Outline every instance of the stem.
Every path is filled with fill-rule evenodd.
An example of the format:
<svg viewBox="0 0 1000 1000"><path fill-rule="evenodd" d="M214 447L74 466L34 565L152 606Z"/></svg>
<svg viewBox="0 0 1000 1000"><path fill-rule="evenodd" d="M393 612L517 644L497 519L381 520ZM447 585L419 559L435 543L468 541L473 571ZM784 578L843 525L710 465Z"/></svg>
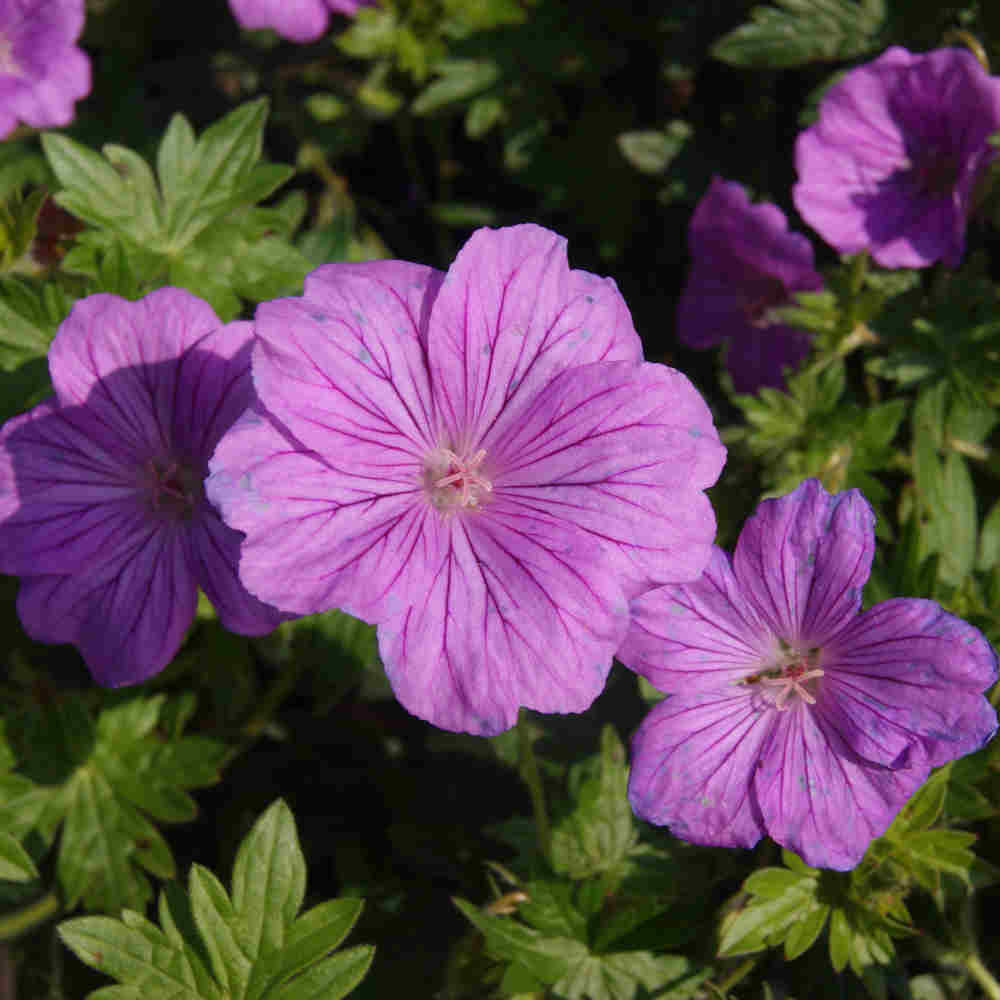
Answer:
<svg viewBox="0 0 1000 1000"><path fill-rule="evenodd" d="M977 954L973 953L967 956L963 963L970 974L990 1000L1000 1000L1000 984L987 969Z"/></svg>
<svg viewBox="0 0 1000 1000"><path fill-rule="evenodd" d="M545 801L544 790L536 756L533 749L533 740L521 717L517 724L519 751L519 775L527 786L532 803L532 807L539 847L542 854L546 859L550 859L551 839L551 830Z"/></svg>
<svg viewBox="0 0 1000 1000"><path fill-rule="evenodd" d="M60 903L55 891L50 891L46 895L26 906L0 918L0 942L12 939L41 924L57 912L60 908Z"/></svg>
<svg viewBox="0 0 1000 1000"><path fill-rule="evenodd" d="M751 972L759 960L759 956L747 958L722 981L716 988L724 995L725 995Z"/></svg>
<svg viewBox="0 0 1000 1000"><path fill-rule="evenodd" d="M241 744L232 756L234 756L246 749L258 738L282 704L294 689L302 672L301 657L294 657L291 662L280 670L276 678L260 700L253 715L242 727L242 737Z"/></svg>

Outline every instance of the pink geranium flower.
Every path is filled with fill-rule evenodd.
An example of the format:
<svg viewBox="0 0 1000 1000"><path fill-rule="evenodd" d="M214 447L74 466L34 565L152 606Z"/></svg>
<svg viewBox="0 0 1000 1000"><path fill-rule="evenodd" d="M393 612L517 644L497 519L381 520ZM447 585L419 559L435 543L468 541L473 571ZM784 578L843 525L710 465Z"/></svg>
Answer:
<svg viewBox="0 0 1000 1000"><path fill-rule="evenodd" d="M732 560L717 548L704 575L694 582L651 590L633 602L633 622L619 659L671 695L652 710L635 734L628 796L637 815L697 844L750 847L767 834L812 865L841 870L852 869L934 767L980 748L997 730L997 716L983 693L997 678L997 656L979 631L928 600L894 598L860 612L862 588L869 575L874 547L874 514L857 489L830 496L817 480L808 480L786 497L763 501L743 528Z"/></svg>
<svg viewBox="0 0 1000 1000"><path fill-rule="evenodd" d="M331 12L352 17L360 7L374 4L375 0L229 0L233 15L242 27L249 29L272 29L284 38L301 43L316 41L326 32Z"/></svg>
<svg viewBox="0 0 1000 1000"><path fill-rule="evenodd" d="M199 585L215 605L224 626L241 633L258 634L272 630L283 617L251 596L235 577L241 536L223 523L205 497L203 485L208 459L222 434L253 400L249 363L252 329L250 323L221 324L208 304L183 290L165 287L134 303L103 293L78 301L51 344L48 360L56 397L7 422L0 433L0 571L22 577L17 610L29 635L44 642L75 642L98 682L113 686L138 682L162 669L174 656L194 616Z"/></svg>
<svg viewBox="0 0 1000 1000"><path fill-rule="evenodd" d="M599 694L628 625L628 599L661 581L697 578L709 555L716 522L703 490L716 480L725 456L706 405L683 374L645 362L628 311L613 281L568 268L564 240L534 225L475 232L446 273L400 261L325 265L307 278L304 297L265 303L257 309L254 381L262 406L227 432L212 459L208 491L229 525L246 533L239 570L243 583L262 600L299 615L337 607L378 625L379 648L392 687L405 708L443 728L491 735L514 724L520 705L548 712L582 711Z"/></svg>
<svg viewBox="0 0 1000 1000"><path fill-rule="evenodd" d="M795 157L799 180L793 190L795 204L804 219L841 254L867 251L883 267L925 267L940 259L955 268L964 252L966 226L977 184L997 151L987 140L1000 129L1000 78L989 75L969 51L951 47L917 55L895 46L874 61L851 70L822 97L818 120L797 138Z"/></svg>
<svg viewBox="0 0 1000 1000"><path fill-rule="evenodd" d="M74 118L74 102L90 93L91 81L89 58L76 44L84 25L84 0L0 0L0 138L6 137L16 126L19 121L38 128L68 124Z"/></svg>

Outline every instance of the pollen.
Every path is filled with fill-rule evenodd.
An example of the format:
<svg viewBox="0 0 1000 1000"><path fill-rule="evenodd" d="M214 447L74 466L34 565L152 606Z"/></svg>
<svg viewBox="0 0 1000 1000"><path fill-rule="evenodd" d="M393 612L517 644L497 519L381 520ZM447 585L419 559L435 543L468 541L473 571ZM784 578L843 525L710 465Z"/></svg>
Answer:
<svg viewBox="0 0 1000 1000"><path fill-rule="evenodd" d="M424 485L431 504L437 509L445 513L451 513L461 509L478 509L484 500L492 491L492 483L483 473L482 466L486 456L486 451L481 449L467 455L462 455L449 448L439 448L429 453L424 464Z"/></svg>

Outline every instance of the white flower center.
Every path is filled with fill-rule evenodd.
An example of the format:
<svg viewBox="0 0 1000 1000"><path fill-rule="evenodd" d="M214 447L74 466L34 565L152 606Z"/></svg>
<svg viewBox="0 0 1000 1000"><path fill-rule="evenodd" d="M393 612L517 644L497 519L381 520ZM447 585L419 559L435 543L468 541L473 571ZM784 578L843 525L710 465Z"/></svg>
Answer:
<svg viewBox="0 0 1000 1000"><path fill-rule="evenodd" d="M481 449L469 455L461 455L448 448L438 448L429 453L424 462L424 485L431 503L437 509L447 514L463 508L479 508L482 502L492 490L492 483L482 474L481 467L487 453Z"/></svg>
<svg viewBox="0 0 1000 1000"><path fill-rule="evenodd" d="M815 682L826 673L817 666L821 650L814 648L801 652L786 648L782 663L775 667L744 679L744 683L758 684L767 691L767 698L778 711L786 711L799 699L810 705L816 704Z"/></svg>

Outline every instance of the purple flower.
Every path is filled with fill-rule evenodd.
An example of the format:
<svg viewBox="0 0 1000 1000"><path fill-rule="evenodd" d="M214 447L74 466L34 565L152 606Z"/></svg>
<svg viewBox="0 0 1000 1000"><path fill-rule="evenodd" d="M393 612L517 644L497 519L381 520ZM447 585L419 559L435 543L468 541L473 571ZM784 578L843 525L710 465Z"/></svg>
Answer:
<svg viewBox="0 0 1000 1000"><path fill-rule="evenodd" d="M692 266L678 309L678 337L694 348L709 348L728 341L727 366L737 392L755 392L760 386L784 387L783 367L796 365L809 353L809 334L768 320L768 310L790 302L795 291L813 291L822 287L822 278L814 271L812 246L804 236L788 232L786 216L772 203L751 204L743 186L715 177L694 212L687 235Z"/></svg>
<svg viewBox="0 0 1000 1000"><path fill-rule="evenodd" d="M209 457L222 434L253 400L249 368L252 326L248 323L221 324L209 306L186 291L166 287L134 303L103 293L77 301L51 345L48 362L56 397L7 422L0 433L0 571L22 577L17 610L30 636L43 641L75 643L99 683L113 686L137 682L161 670L175 654L194 615L198 586L212 599L226 628L255 635L271 630L283 617L248 594L236 577L240 535L223 524L204 496L203 482Z"/></svg>
<svg viewBox="0 0 1000 1000"><path fill-rule="evenodd" d="M794 201L803 218L842 254L867 250L884 267L924 267L940 259L954 268L964 252L965 230L975 187L996 151L986 140L1000 128L1000 80L989 75L969 51L950 48L917 55L895 46L874 61L850 71L826 93L820 104L818 121L800 135L796 144L796 163L799 179L793 190Z"/></svg>
<svg viewBox="0 0 1000 1000"><path fill-rule="evenodd" d="M301 43L316 41L326 32L331 12L353 17L360 7L374 4L375 0L229 0L233 15L242 27L249 29L272 29L284 38Z"/></svg>
<svg viewBox="0 0 1000 1000"><path fill-rule="evenodd" d="M91 87L89 58L75 44L81 33L84 22L84 0L0 0L0 138L5 138L21 120L34 128L68 124L74 117L74 102L88 94Z"/></svg>
<svg viewBox="0 0 1000 1000"><path fill-rule="evenodd" d="M787 497L762 502L741 533L732 561L718 548L700 580L650 591L633 602L634 621L618 658L672 696L654 708L635 734L628 796L637 814L685 839L707 845L751 847L766 833L816 866L845 870L855 866L932 768L980 748L997 730L996 714L981 692L997 679L997 657L980 632L928 600L892 599L859 613L862 588L869 575L874 545L874 514L857 489L829 496L817 480L807 480Z"/></svg>
<svg viewBox="0 0 1000 1000"><path fill-rule="evenodd" d="M239 575L250 592L282 609L303 614L336 607L378 625L380 653L396 695L409 711L447 729L491 735L514 724L519 705L549 712L582 711L599 694L628 625L628 598L662 580L694 580L709 557L715 517L702 490L715 481L725 457L706 405L683 374L645 362L626 306L613 281L568 268L564 240L535 225L475 232L446 273L400 261L325 265L307 278L304 297L265 303L257 310L253 380L263 406L227 432L212 459L208 491L227 523L245 532Z"/></svg>

